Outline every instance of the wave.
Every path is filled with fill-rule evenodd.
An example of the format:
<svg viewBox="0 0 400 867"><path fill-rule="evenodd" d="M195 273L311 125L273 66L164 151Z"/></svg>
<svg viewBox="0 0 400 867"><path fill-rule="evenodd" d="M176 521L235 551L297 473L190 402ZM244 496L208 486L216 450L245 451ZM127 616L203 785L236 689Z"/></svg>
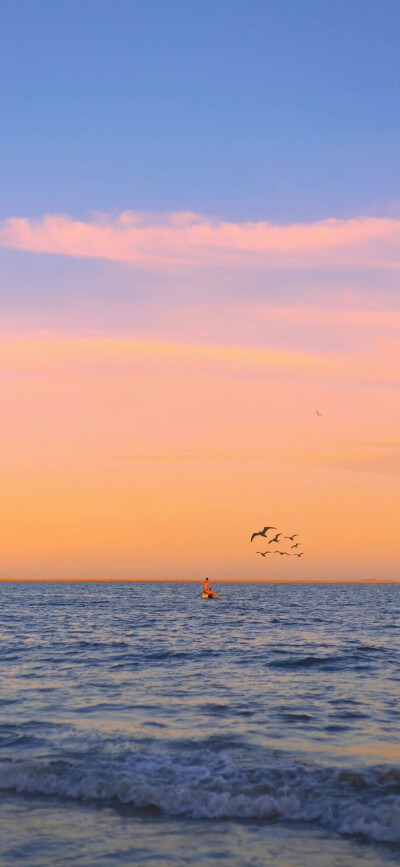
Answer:
<svg viewBox="0 0 400 867"><path fill-rule="evenodd" d="M298 669L305 668L320 668L328 671L332 671L344 669L351 667L352 671L365 670L371 667L371 663L375 661L376 656L385 652L373 647L370 646L366 647L361 647L354 651L332 654L327 654L323 655L313 654L302 656L299 652L295 655L285 655L281 658L275 659L267 662L268 668Z"/></svg>
<svg viewBox="0 0 400 867"><path fill-rule="evenodd" d="M276 819L300 822L314 822L338 834L359 837L373 841L391 843L400 843L400 767L375 767L363 769L324 768L276 758L263 765L242 761L227 753L213 754L205 750L200 757L198 753L155 753L142 751L115 758L104 756L95 760L90 757L78 760L30 761L1 760L0 765L0 789L7 792L45 796L117 805L129 805L136 810L155 811L168 816L184 816L199 819L235 819L264 821Z"/></svg>

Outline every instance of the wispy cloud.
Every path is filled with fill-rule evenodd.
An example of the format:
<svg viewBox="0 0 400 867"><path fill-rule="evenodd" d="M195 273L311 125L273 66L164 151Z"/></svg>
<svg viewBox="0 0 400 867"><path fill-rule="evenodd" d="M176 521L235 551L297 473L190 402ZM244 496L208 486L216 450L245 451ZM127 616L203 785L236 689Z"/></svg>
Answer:
<svg viewBox="0 0 400 867"><path fill-rule="evenodd" d="M51 366L106 364L110 365L143 363L180 366L208 370L220 369L237 373L270 371L323 380L400 385L400 346L397 340L387 340L372 357L369 353L311 352L275 348L228 345L209 345L101 336L77 337L62 337L51 335L19 336L5 336L0 343L0 369L41 368Z"/></svg>
<svg viewBox="0 0 400 867"><path fill-rule="evenodd" d="M159 462L163 463L178 462L232 462L265 461L271 459L271 449L237 449L233 450L227 449L204 448L195 450L178 450L158 451L142 453L126 453L117 456L119 460L125 461L142 462Z"/></svg>
<svg viewBox="0 0 400 867"><path fill-rule="evenodd" d="M364 472L371 472L396 474L400 472L400 441L382 442L372 443L359 443L350 448L344 447L338 450L315 452L304 452L299 458L309 464L330 466L336 469L356 470Z"/></svg>
<svg viewBox="0 0 400 867"><path fill-rule="evenodd" d="M269 462L278 460L321 466L366 472L393 473L400 473L400 442L357 443L350 447L345 445L341 449L321 450L313 451L272 447L267 449L255 448L226 449L222 448L180 449L170 449L162 451L136 452L119 454L115 457L121 461L143 463L150 463L247 462Z"/></svg>
<svg viewBox="0 0 400 867"><path fill-rule="evenodd" d="M105 215L96 215L89 221L76 220L64 215L47 215L40 219L14 218L3 221L0 225L0 246L36 252L77 257L100 258L129 263L137 267L156 270L177 270L202 266L234 266L240 264L256 267L319 268L359 267L366 268L398 268L400 264L400 218L361 217L356 219L330 219L307 224L276 225L265 222L248 222L238 223L218 221L192 213L174 213L163 216L126 212L115 218Z"/></svg>
<svg viewBox="0 0 400 867"><path fill-rule="evenodd" d="M253 305L251 311L253 315L257 314L258 318L275 323L281 322L289 324L320 327L328 325L332 328L350 328L358 330L395 332L400 331L400 311L392 309L388 310L374 308L370 309L342 307L320 307L291 304L284 307L269 305ZM243 304L241 312L242 317L248 311Z"/></svg>

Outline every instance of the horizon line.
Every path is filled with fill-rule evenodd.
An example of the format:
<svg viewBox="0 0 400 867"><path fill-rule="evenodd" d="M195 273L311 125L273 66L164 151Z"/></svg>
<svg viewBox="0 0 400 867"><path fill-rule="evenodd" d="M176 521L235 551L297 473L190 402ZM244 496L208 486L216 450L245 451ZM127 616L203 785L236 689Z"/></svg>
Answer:
<svg viewBox="0 0 400 867"><path fill-rule="evenodd" d="M13 582L38 583L42 582L65 583L79 582L84 583L183 583L192 583L201 584L204 579L184 578L168 578L164 579L150 578L49 578L28 578L0 577L0 583ZM252 578L243 579L237 578L216 578L210 579L218 583L253 583L257 584L266 583L285 583L298 584L302 583L331 584L337 583L376 584L395 584L400 583L400 578L394 579L366 578L339 578L325 579L303 578L296 579L292 578L264 578L260 579Z"/></svg>

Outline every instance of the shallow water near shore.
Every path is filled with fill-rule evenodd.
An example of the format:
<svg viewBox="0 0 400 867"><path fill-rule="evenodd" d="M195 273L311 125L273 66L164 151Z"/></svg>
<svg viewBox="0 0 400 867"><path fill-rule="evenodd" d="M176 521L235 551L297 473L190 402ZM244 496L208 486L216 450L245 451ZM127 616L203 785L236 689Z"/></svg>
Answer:
<svg viewBox="0 0 400 867"><path fill-rule="evenodd" d="M2 677L0 696L0 863L6 865L118 865L138 864L213 865L221 860L230 865L272 865L280 867L400 864L400 728L398 719L400 676L400 586L339 584L217 584L225 600L203 601L195 584L13 582L0 584L1 611L0 654Z"/></svg>

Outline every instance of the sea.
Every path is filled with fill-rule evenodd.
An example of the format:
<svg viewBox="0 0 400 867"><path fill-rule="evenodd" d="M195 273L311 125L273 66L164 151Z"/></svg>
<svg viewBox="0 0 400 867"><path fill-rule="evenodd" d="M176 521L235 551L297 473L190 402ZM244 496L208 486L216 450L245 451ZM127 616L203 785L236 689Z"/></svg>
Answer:
<svg viewBox="0 0 400 867"><path fill-rule="evenodd" d="M400 863L400 584L214 583L224 600L202 600L200 583L9 582L0 583L0 865L39 867L121 867L127 865L192 867L373 867Z"/></svg>

